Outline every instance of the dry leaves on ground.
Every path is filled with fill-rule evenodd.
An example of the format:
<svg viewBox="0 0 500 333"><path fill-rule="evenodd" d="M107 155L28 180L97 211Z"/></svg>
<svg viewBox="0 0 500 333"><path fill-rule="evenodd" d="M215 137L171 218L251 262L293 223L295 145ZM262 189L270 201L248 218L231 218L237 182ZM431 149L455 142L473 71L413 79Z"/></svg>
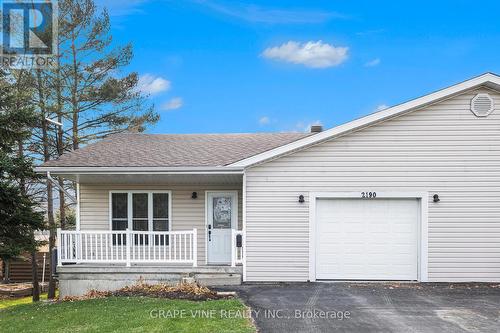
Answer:
<svg viewBox="0 0 500 333"><path fill-rule="evenodd" d="M111 296L138 297L149 297L175 299L196 300L206 300L226 298L230 297L230 295L220 295L206 287L198 285L197 283L180 283L176 285L162 284L150 284L146 283L142 280L139 280L136 284L124 287L116 291L102 291L92 290L83 296L75 297L67 297L63 298L63 301L73 301L91 299L103 298Z"/></svg>

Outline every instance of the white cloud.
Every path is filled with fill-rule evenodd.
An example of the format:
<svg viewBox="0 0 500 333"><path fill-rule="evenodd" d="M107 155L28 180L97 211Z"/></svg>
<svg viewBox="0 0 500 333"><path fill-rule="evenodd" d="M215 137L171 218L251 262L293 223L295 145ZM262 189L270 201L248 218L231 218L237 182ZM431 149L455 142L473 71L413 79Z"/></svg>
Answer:
<svg viewBox="0 0 500 333"><path fill-rule="evenodd" d="M378 105L375 110L376 111L381 111L387 109L389 106L385 104L380 104L382 105Z"/></svg>
<svg viewBox="0 0 500 333"><path fill-rule="evenodd" d="M175 97L170 100L162 105L161 108L163 110L173 110L181 108L183 105L183 99L179 97Z"/></svg>
<svg viewBox="0 0 500 333"><path fill-rule="evenodd" d="M303 9L297 10L273 8L267 8L252 4L244 4L234 1L228 2L208 0L194 0L195 3L202 5L215 12L226 16L253 23L278 24L292 24L315 23L321 23L329 20L333 18L344 19L348 17L344 15L333 11L313 10Z"/></svg>
<svg viewBox="0 0 500 333"><path fill-rule="evenodd" d="M269 117L265 116L261 117L259 120L259 124L262 125L266 125L270 123L270 121Z"/></svg>
<svg viewBox="0 0 500 333"><path fill-rule="evenodd" d="M376 58L374 59L369 61L365 63L365 67L374 67L380 64L381 63L381 59L380 58Z"/></svg>
<svg viewBox="0 0 500 333"><path fill-rule="evenodd" d="M324 68L337 66L344 62L348 57L348 47L337 47L320 41L310 41L306 43L302 43L294 41L290 41L279 46L271 47L264 50L262 54L265 58L278 60L296 64L301 64L307 67L314 68Z"/></svg>
<svg viewBox="0 0 500 333"><path fill-rule="evenodd" d="M137 89L145 94L152 95L169 90L171 86L171 82L161 77L149 74L145 74L139 77Z"/></svg>

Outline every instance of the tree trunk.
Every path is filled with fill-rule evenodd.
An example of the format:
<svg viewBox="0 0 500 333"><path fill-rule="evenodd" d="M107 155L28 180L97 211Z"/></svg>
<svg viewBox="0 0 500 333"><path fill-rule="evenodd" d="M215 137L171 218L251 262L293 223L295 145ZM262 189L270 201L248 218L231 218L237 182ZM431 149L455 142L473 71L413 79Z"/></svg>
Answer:
<svg viewBox="0 0 500 333"><path fill-rule="evenodd" d="M53 278L52 271L56 264L53 255L52 255L55 244L55 237L56 227L54 218L53 199L53 186L48 178L46 183L47 193L47 215L49 230L49 246L50 268L51 272L49 276L48 298L51 299L55 298L55 279ZM50 159L48 129L48 125L45 118L48 116L46 109L43 83L40 70L37 70L37 85L40 108L41 112L42 132L42 136L44 157L44 161L49 161Z"/></svg>
<svg viewBox="0 0 500 333"><path fill-rule="evenodd" d="M59 209L60 223L60 227L61 229L65 229L66 225L66 220L65 201L65 195L64 191L60 190L59 191ZM58 182L61 187L65 186L64 185L62 178L59 178Z"/></svg>
<svg viewBox="0 0 500 333"><path fill-rule="evenodd" d="M8 259L3 261L4 265L4 275L2 283L6 284L10 283L10 260Z"/></svg>
<svg viewBox="0 0 500 333"><path fill-rule="evenodd" d="M56 265L53 254L55 245L55 233L56 231L53 208L53 190L52 183L47 179L47 211L49 230L49 249L50 271L49 278L48 295L48 299L55 299L55 291L56 287L55 284L55 280L52 273L53 269Z"/></svg>
<svg viewBox="0 0 500 333"><path fill-rule="evenodd" d="M37 248L35 247L31 249L31 255L32 277L32 299L34 303L40 300L40 290L39 286L37 264L36 260L36 256ZM19 140L18 145L18 156L23 159L24 156L24 149L23 142ZM23 195L26 195L26 182L24 178L20 178L20 187ZM36 241L34 232L32 230L31 234L31 238L34 246L36 246Z"/></svg>
<svg viewBox="0 0 500 333"><path fill-rule="evenodd" d="M72 39L71 44L72 56L73 64L72 62L73 76L73 80L71 90L72 117L72 136L73 150L79 149L79 127L78 129L79 121L78 95L78 67L77 60L76 41L76 37L74 33L72 33L71 38Z"/></svg>
<svg viewBox="0 0 500 333"><path fill-rule="evenodd" d="M57 121L62 124L63 122L63 109L62 92L59 62L60 62L60 57L58 57L58 63L56 71L56 81L57 107L56 113L57 115ZM59 203L60 225L60 229L65 229L66 225L65 197L65 192L59 189ZM58 157L62 155L64 150L63 143L63 125L57 126L56 135L56 145ZM59 177L58 181L60 186L64 188L64 182L62 177Z"/></svg>
<svg viewBox="0 0 500 333"><path fill-rule="evenodd" d="M32 301L37 303L40 299L40 291L38 273L38 267L36 259L36 250L32 250L34 251L31 251L31 256L32 276L32 282L33 286L32 291Z"/></svg>

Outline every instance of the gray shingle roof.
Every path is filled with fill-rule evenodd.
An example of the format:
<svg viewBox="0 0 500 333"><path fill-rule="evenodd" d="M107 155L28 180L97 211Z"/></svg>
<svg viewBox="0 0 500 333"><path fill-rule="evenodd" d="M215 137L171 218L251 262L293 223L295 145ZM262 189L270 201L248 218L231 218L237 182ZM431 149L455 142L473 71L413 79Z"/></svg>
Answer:
<svg viewBox="0 0 500 333"><path fill-rule="evenodd" d="M154 134L132 134L128 133L113 135L103 140L86 146L75 151L63 154L58 160L48 161L41 166L46 167L183 167L224 166L311 135L310 133L265 133L243 134L174 134L160 135Z"/></svg>

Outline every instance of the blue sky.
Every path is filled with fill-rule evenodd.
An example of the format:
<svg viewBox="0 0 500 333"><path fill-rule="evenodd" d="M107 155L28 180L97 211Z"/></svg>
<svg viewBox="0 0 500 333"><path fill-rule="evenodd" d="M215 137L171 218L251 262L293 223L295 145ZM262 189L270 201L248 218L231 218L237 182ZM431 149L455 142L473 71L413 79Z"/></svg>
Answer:
<svg viewBox="0 0 500 333"><path fill-rule="evenodd" d="M133 42L135 57L128 69L141 74L141 88L148 92L161 116L160 122L148 131L152 133L201 133L303 131L310 125L318 122L329 128L385 107L411 99L489 71L500 73L500 25L498 21L500 2L496 1L323 1L253 1L201 0L183 1L99 0L110 11L113 37L117 43Z"/></svg>

